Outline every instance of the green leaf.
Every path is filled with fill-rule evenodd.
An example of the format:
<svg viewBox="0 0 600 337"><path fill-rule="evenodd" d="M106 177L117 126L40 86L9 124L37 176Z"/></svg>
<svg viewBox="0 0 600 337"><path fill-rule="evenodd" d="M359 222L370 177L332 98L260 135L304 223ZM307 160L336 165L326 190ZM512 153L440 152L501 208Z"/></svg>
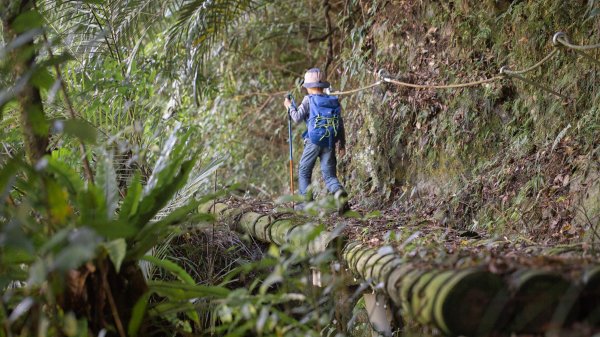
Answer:
<svg viewBox="0 0 600 337"><path fill-rule="evenodd" d="M141 260L147 261L172 273L178 277L181 280L187 284L194 285L197 283L193 279L185 270L175 263L166 259L159 259L150 255L146 255L141 258Z"/></svg>
<svg viewBox="0 0 600 337"><path fill-rule="evenodd" d="M54 180L46 180L46 190L48 211L50 215L52 222L59 224L66 223L67 218L72 214L72 209L69 203L67 190L63 186L59 184Z"/></svg>
<svg viewBox="0 0 600 337"><path fill-rule="evenodd" d="M381 217L381 212L379 210L375 210L375 211L370 212L365 215L364 218L367 219L372 219Z"/></svg>
<svg viewBox="0 0 600 337"><path fill-rule="evenodd" d="M30 312L30 309L34 306L35 302L35 301L33 297L26 297L20 301L13 309L7 322L8 325L10 325L16 321L22 316Z"/></svg>
<svg viewBox="0 0 600 337"><path fill-rule="evenodd" d="M37 285L41 285L42 283L47 282L46 276L48 272L48 262L41 259L36 260L28 269L29 274L28 277L27 282L29 286Z"/></svg>
<svg viewBox="0 0 600 337"><path fill-rule="evenodd" d="M93 144L96 143L97 137L97 133L95 128L88 123L82 120L74 119L70 119L68 120L56 120L53 125L55 130L59 133L63 133L72 136L76 137L85 142Z"/></svg>
<svg viewBox="0 0 600 337"><path fill-rule="evenodd" d="M12 26L13 30L18 33L22 33L32 29L38 28L43 26L43 17L35 10L30 10L22 13L13 21Z"/></svg>
<svg viewBox="0 0 600 337"><path fill-rule="evenodd" d="M58 253L52 267L57 270L62 271L66 271L80 267L84 262L91 260L95 255L94 253L96 246L88 247L81 245L75 245L73 246L69 246L64 249Z"/></svg>
<svg viewBox="0 0 600 337"><path fill-rule="evenodd" d="M307 242L310 242L314 240L322 233L326 230L325 226L322 224L318 224L320 225L315 226L313 230L308 234L306 243Z"/></svg>
<svg viewBox="0 0 600 337"><path fill-rule="evenodd" d="M0 198L1 196L3 201L7 195L12 187L12 182L21 165L20 160L12 159L3 166L0 171ZM19 158L18 156L14 158Z"/></svg>
<svg viewBox="0 0 600 337"><path fill-rule="evenodd" d="M138 229L132 225L128 223L119 221L111 221L109 222L90 223L88 226L93 229L99 234L109 239L130 238L134 236L138 231Z"/></svg>
<svg viewBox="0 0 600 337"><path fill-rule="evenodd" d="M79 221L81 225L93 226L95 225L108 223L106 207L104 195L102 191L94 185L89 184L86 189L78 192L76 196L77 198L77 203L80 214Z"/></svg>
<svg viewBox="0 0 600 337"><path fill-rule="evenodd" d="M197 214L191 214L187 219L187 221L194 223L194 227L197 228L203 227L203 224L212 223L214 222L216 218L215 218L214 214L206 213L199 213Z"/></svg>
<svg viewBox="0 0 600 337"><path fill-rule="evenodd" d="M125 257L126 253L127 246L126 242L123 238L119 238L109 242L105 243L102 245L108 254L109 257L115 267L116 271L119 272L122 263Z"/></svg>
<svg viewBox="0 0 600 337"><path fill-rule="evenodd" d="M594 18L600 14L600 8L595 8L590 11L589 12L588 16L584 22L586 22Z"/></svg>
<svg viewBox="0 0 600 337"><path fill-rule="evenodd" d="M252 320L248 320L243 324L240 325L234 330L225 335L225 337L242 337L247 335L247 332L251 331L255 324L256 323Z"/></svg>
<svg viewBox="0 0 600 337"><path fill-rule="evenodd" d="M136 337L139 331L142 322L145 315L150 296L150 293L146 293L140 298L134 306L132 312L132 316L129 323L128 328L128 335L132 337Z"/></svg>
<svg viewBox="0 0 600 337"><path fill-rule="evenodd" d="M75 269L96 256L96 250L99 243L103 240L92 230L86 227L74 230L69 233L68 240L68 245L59 251L54 258L52 265L52 270L66 271L71 269Z"/></svg>
<svg viewBox="0 0 600 337"><path fill-rule="evenodd" d="M64 163L53 157L49 157L48 160L48 165L47 167L49 171L55 174L57 179L61 185L65 186L73 196L77 195L79 193L84 190L84 183L79 174L69 166Z"/></svg>
<svg viewBox="0 0 600 337"><path fill-rule="evenodd" d="M14 98L13 93L15 93L11 90L8 92L4 91L0 92L0 121L3 120L5 111L6 112L10 112L12 109L16 109L18 107L17 100Z"/></svg>
<svg viewBox="0 0 600 337"><path fill-rule="evenodd" d="M138 206L142 195L142 191L141 176L139 171L135 173L135 174L128 188L126 196L122 204L119 214L119 219L124 221L135 215L138 211Z"/></svg>
<svg viewBox="0 0 600 337"><path fill-rule="evenodd" d="M72 55L67 53L63 53L63 54L54 55L50 58L41 63L41 65L47 67L51 67L56 65L60 65L71 60L75 60L75 59Z"/></svg>
<svg viewBox="0 0 600 337"><path fill-rule="evenodd" d="M195 158L182 163L178 160L169 163L168 174L166 175L162 175L158 178L156 187L149 192L142 200L140 203L140 211L133 222L139 227L142 227L156 215L169 201L173 196L185 183L195 163ZM177 171L172 170L171 166L177 166ZM166 168L163 172L167 172Z"/></svg>
<svg viewBox="0 0 600 337"><path fill-rule="evenodd" d="M40 89L47 90L51 88L55 81L54 77L52 75L48 69L43 67L38 67L33 73L30 82L36 87Z"/></svg>
<svg viewBox="0 0 600 337"><path fill-rule="evenodd" d="M361 219L362 217L362 216L359 212L352 210L344 213L344 217L357 219Z"/></svg>
<svg viewBox="0 0 600 337"><path fill-rule="evenodd" d="M29 121L33 130L36 135L47 136L49 131L49 124L43 112L41 104L31 104L27 106L28 110L28 115Z"/></svg>
<svg viewBox="0 0 600 337"><path fill-rule="evenodd" d="M159 281L149 281L148 284L150 290L162 296L168 297L173 300L187 300L196 298L209 297L223 298L227 297L231 290L222 287L216 286L194 285L190 285L182 283Z"/></svg>
<svg viewBox="0 0 600 337"><path fill-rule="evenodd" d="M266 294L270 287L273 285L284 281L282 269L278 266L271 273L264 281L261 285L260 288L260 294Z"/></svg>
<svg viewBox="0 0 600 337"><path fill-rule="evenodd" d="M69 233L73 228L63 228L50 237L39 249L39 254L42 255L46 254L57 247L63 244L67 240Z"/></svg>
<svg viewBox="0 0 600 337"><path fill-rule="evenodd" d="M115 211L118 205L118 192L117 179L113 164L112 156L105 152L98 156L98 164L96 174L96 185L100 187L104 193L107 214L107 218L111 219L115 216Z"/></svg>
<svg viewBox="0 0 600 337"><path fill-rule="evenodd" d="M6 266L12 265L17 266L21 264L28 264L32 263L35 259L31 253L24 249L20 247L4 246L3 251L1 258L2 263Z"/></svg>
<svg viewBox="0 0 600 337"><path fill-rule="evenodd" d="M138 232L133 241L135 242L134 246L128 253L128 259L136 259L140 257L148 251L152 247L161 241L166 234L169 226L186 221L188 219L188 215L198 207L199 201L193 200L186 205L179 208L172 212L160 221L148 223Z"/></svg>
<svg viewBox="0 0 600 337"><path fill-rule="evenodd" d="M153 316L157 316L164 317L183 312L195 323L200 324L200 320L198 314L196 310L196 306L192 303L186 302L172 302L168 301L155 305L151 312Z"/></svg>

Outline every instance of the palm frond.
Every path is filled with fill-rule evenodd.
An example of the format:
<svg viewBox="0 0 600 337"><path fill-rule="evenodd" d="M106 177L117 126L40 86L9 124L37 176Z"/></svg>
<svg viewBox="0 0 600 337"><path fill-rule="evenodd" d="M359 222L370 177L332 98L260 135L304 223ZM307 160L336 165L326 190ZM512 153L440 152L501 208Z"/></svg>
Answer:
<svg viewBox="0 0 600 337"><path fill-rule="evenodd" d="M171 48L172 50L184 47L190 51L189 55L196 61L201 61L206 57L220 39L226 33L228 28L238 22L246 13L259 6L258 1L248 0L188 0L182 6L177 15L177 20L171 28L169 32L169 44L177 48Z"/></svg>
<svg viewBox="0 0 600 337"><path fill-rule="evenodd" d="M160 212L159 211L153 220L155 221L159 220L170 213L174 210L186 204L200 192L209 192L209 184L208 184L211 174L215 172L224 162L226 158L222 157L211 160L208 164L198 166L191 174L191 177L183 188L179 191L176 194Z"/></svg>

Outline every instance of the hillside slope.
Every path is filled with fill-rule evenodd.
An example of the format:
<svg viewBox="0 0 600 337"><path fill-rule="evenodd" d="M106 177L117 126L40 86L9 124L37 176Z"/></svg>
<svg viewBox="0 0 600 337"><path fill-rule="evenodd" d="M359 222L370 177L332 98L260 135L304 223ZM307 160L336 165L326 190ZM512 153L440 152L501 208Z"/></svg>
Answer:
<svg viewBox="0 0 600 337"><path fill-rule="evenodd" d="M376 209L382 200L395 210L412 214L415 220L496 234L524 236L539 243L559 242L564 243L594 239L600 218L600 124L597 65L569 49L560 48L558 54L524 76L567 97L563 98L512 77L466 89L417 90L389 84L365 91L344 99L351 155L342 161L343 172L357 208ZM563 30L575 44L591 44L600 41L596 1L465 1L448 2L426 1L377 1L357 7L345 22L347 28L339 35L342 41L333 47L337 56L332 66L334 79L344 89L357 87L378 80L374 73L382 69L392 77L413 83L426 84L464 83L497 76L502 65L515 69L524 69L538 62L555 49L551 41L553 34ZM597 52L593 50L587 54L598 58Z"/></svg>

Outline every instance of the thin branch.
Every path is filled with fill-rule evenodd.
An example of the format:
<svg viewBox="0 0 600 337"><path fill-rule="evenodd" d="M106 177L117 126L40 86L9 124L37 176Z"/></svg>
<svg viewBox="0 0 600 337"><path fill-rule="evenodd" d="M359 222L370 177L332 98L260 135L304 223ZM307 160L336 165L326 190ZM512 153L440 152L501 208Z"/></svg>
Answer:
<svg viewBox="0 0 600 337"><path fill-rule="evenodd" d="M92 6L88 4L88 6L93 15L95 20L99 27L101 31L104 31L103 25L101 24L97 15ZM103 34L105 42L113 59L117 59L117 57L113 51L110 43L109 43L108 39L105 34Z"/></svg>
<svg viewBox="0 0 600 337"><path fill-rule="evenodd" d="M6 199L7 202L10 206L15 207L16 207L16 205L15 201L11 195L8 195Z"/></svg>
<svg viewBox="0 0 600 337"><path fill-rule="evenodd" d="M111 34L117 58L118 61L122 72L125 78L125 69L123 68L124 64L123 60L119 47L117 43L117 39L113 28L112 21L111 19L110 26L110 34ZM108 18L111 16L109 16L105 7L101 7L104 9L106 18L107 17Z"/></svg>
<svg viewBox="0 0 600 337"><path fill-rule="evenodd" d="M311 43L322 42L329 38L332 34L336 32L338 28L336 27L324 35L320 37L316 37L312 38L310 37L308 38L308 42Z"/></svg>
<svg viewBox="0 0 600 337"><path fill-rule="evenodd" d="M112 48L106 34L104 34L104 39L107 46L113 59L114 59L118 62L120 71L124 79L128 78L125 67L117 42L116 36L112 25L110 25L110 32L113 42ZM130 101L134 103L133 105L127 108L127 114L131 120L131 121L135 121L135 101L131 97L130 93L128 91L124 96L126 101ZM92 12L93 16L101 31L105 31L104 27L100 22L92 6L88 4L88 6ZM133 139L141 145L141 136L134 134ZM108 17L105 7L102 7L105 13L105 16Z"/></svg>
<svg viewBox="0 0 600 337"><path fill-rule="evenodd" d="M257 114L263 111L266 107L272 100L274 96L275 95L270 95L272 96L268 96L268 97L262 105L257 109L256 110L254 109L248 111L239 119L243 121L250 113L257 113Z"/></svg>
<svg viewBox="0 0 600 337"><path fill-rule="evenodd" d="M77 114L74 109L72 102L68 94L64 80L58 63L54 63L54 68L56 72L61 88L67 107L72 119L77 119ZM86 177L89 182L94 183L93 175L89 161L87 157L87 153L85 145L81 139L79 141L79 147L82 155L84 170ZM50 59L54 57L47 35L44 30L42 34ZM37 11L37 6L34 1L34 6Z"/></svg>
<svg viewBox="0 0 600 337"><path fill-rule="evenodd" d="M116 304L114 300L110 286L107 279L107 272L104 265L103 260L99 264L101 271L102 280L102 284L105 289L109 303L110 308L114 319L116 327L119 333L120 337L125 337L127 336L124 329L122 322L120 318Z"/></svg>
<svg viewBox="0 0 600 337"><path fill-rule="evenodd" d="M325 76L327 77L329 67L333 60L333 34L334 30L332 28L330 12L331 7L328 0L324 0L323 4L325 11L326 26L328 38L328 46L326 63L324 69Z"/></svg>

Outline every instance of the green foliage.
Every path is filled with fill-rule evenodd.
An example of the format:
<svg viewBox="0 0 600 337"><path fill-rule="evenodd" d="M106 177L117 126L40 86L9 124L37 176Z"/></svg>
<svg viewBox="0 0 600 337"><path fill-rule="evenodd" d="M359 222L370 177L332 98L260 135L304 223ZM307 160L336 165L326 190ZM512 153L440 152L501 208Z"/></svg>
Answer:
<svg viewBox="0 0 600 337"><path fill-rule="evenodd" d="M263 5L253 1L168 1L105 1L38 3L38 8L20 16L15 27L22 37L3 35L0 73L4 91L0 94L2 146L9 155L0 159L0 236L3 240L0 250L1 288L7 291L0 308L5 326L16 334L47 325L48 335L97 333L102 327L115 334L124 329L129 336L143 335L150 329L189 333L206 329L232 335L255 332L264 335L318 335L306 321L324 325L331 315L318 313L322 306L317 297L307 299L310 286L297 275L309 259L295 250L275 254L256 264L244 265L238 260L233 271L219 271L222 284L199 284L196 277L202 270L187 271L173 257L147 255L187 228L198 228L214 219L210 215L197 213L196 208L207 190L206 181L223 162L230 169L218 180L228 182L253 168L275 173L284 166L256 146L251 138L255 130L243 127L255 117L231 98L250 89L260 90L250 73L268 53L277 69L268 69L257 77L262 81L288 74L287 64L295 66L297 75L308 63L301 42L293 42L293 55L278 60L272 52L282 42L291 43L284 33L293 30L300 36L310 12L297 19L298 7L283 3ZM51 121L50 155L31 165L22 161L23 140L20 134L19 105L14 99L19 85L8 60L12 39L49 39L43 48L26 50L26 56L34 56L39 66L30 70L27 81L40 90L43 107L42 120ZM258 118L277 130L257 142L278 150L283 134L278 122L263 114ZM112 295L122 320L119 324L111 314L99 319L80 310L74 302L106 314L116 309L107 307ZM256 276L248 289L227 290L236 278L251 273ZM141 282L139 262L149 263L173 275L149 273ZM260 28L280 25L268 34L269 51L253 48L265 38ZM82 179L82 157L92 163L93 180ZM249 149L261 151L262 164L243 161ZM246 30L234 25L247 20L259 30ZM194 124L202 128L203 138L187 130ZM248 181L262 185L263 175L258 173ZM219 53L227 63L223 68L215 67ZM218 312L229 312L232 319L217 319ZM287 79L279 78L272 88L289 83ZM269 12L266 23L256 9ZM243 102L255 104L257 97L249 96ZM315 27L312 34L324 34L322 27ZM238 78L230 76L232 71L245 75ZM248 52L253 62L244 64ZM221 153L231 154L225 163ZM269 192L278 183L269 182ZM203 313L213 323L205 324ZM247 137L243 144L238 142L239 137ZM197 161L210 163L203 168ZM284 20L275 14L286 13ZM236 127L241 133L228 132ZM200 154L198 148L210 149ZM129 308L119 301L129 301ZM220 69L212 73L205 69Z"/></svg>
<svg viewBox="0 0 600 337"><path fill-rule="evenodd" d="M5 289L16 282L27 282L8 293L2 305L5 312L15 310L14 305L31 300L30 307L46 306L47 310L40 316L33 311L22 312L28 323L8 322L14 332L25 329L28 324L38 324L39 320L50 320L60 330L63 321L55 321L61 314L56 297L73 296L68 290L71 273L90 263L101 268L106 259L110 259L118 276L122 265L135 266L140 257L149 249L160 242L177 226L193 219L197 222L199 216L190 216L196 210L200 200L190 199L186 205L176 209L162 219L153 221L154 217L184 184L195 161L195 151L188 151L189 132L178 137L175 132L169 140L168 144L143 193L139 180L132 182L127 197L120 203L112 161L106 155L98 165L95 183L83 182L77 173L56 158L48 158L34 168L16 159L8 161L0 171L0 188L4 202L0 203L0 226L2 241L0 268L3 276L0 286ZM167 261L158 261L145 257L161 266L177 272L186 282L187 288L176 282L148 283L149 290L171 301L183 301L197 297L225 297L228 292L221 288L196 286L189 276L178 267ZM52 298L44 295L43 287L51 286ZM140 324L141 308L133 324L134 328ZM149 307L165 306L170 302L161 301ZM117 215L120 204L120 211L127 211L125 216ZM149 309L155 314L160 313L160 309Z"/></svg>

